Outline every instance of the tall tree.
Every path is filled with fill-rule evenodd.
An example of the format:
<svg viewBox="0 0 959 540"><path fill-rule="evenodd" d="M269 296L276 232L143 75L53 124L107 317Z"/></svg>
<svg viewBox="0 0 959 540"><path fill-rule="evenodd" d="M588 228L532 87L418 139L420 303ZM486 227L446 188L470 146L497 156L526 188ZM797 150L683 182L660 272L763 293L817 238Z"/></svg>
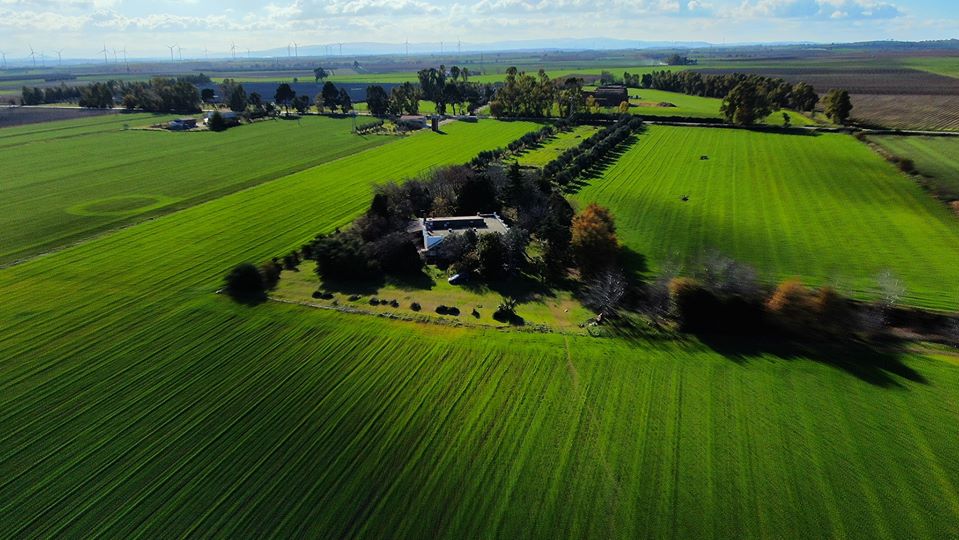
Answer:
<svg viewBox="0 0 959 540"><path fill-rule="evenodd" d="M332 112L339 104L339 98L340 94L338 90L332 82L327 81L323 86L321 93L324 106Z"/></svg>
<svg viewBox="0 0 959 540"><path fill-rule="evenodd" d="M342 112L346 113L353 109L352 102L350 96L348 92L345 88L340 88L337 99Z"/></svg>
<svg viewBox="0 0 959 540"><path fill-rule="evenodd" d="M738 84L724 99L720 109L727 121L742 125L752 125L758 120L764 119L771 113L773 108L769 101L764 88L752 80L747 80Z"/></svg>
<svg viewBox="0 0 959 540"><path fill-rule="evenodd" d="M618 242L614 220L609 210L592 202L580 213L573 217L571 229L571 246L574 256L581 271L585 274L591 274L613 263L618 253Z"/></svg>
<svg viewBox="0 0 959 540"><path fill-rule="evenodd" d="M313 70L315 77L315 82L320 82L318 81L324 80L329 77L329 73L322 67L318 67Z"/></svg>
<svg viewBox="0 0 959 540"><path fill-rule="evenodd" d="M835 123L845 125L848 121L853 107L848 91L841 89L833 89L827 95L825 99L825 114Z"/></svg>
<svg viewBox="0 0 959 540"><path fill-rule="evenodd" d="M389 97L381 85L372 85L367 87L366 97L367 99L367 106L370 113L375 116L381 116L387 114L389 107Z"/></svg>
<svg viewBox="0 0 959 540"><path fill-rule="evenodd" d="M289 107L296 95L296 93L288 83L281 83L277 88L274 97L275 103L282 105L287 113L289 113Z"/></svg>

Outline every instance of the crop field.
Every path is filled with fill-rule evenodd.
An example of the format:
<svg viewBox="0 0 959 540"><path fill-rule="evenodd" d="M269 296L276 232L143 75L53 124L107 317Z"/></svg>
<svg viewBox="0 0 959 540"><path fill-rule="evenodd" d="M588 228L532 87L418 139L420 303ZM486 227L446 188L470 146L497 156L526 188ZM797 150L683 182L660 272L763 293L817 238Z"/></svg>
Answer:
<svg viewBox="0 0 959 540"><path fill-rule="evenodd" d="M895 129L939 130L952 131L959 131L959 95L869 95L858 94L850 96L854 107L851 114L853 121Z"/></svg>
<svg viewBox="0 0 959 540"><path fill-rule="evenodd" d="M516 161L525 166L542 167L570 148L576 147L584 140L588 138L600 129L593 126L578 126L568 131L559 133L555 135L539 147L527 151L520 155Z"/></svg>
<svg viewBox="0 0 959 540"><path fill-rule="evenodd" d="M869 296L879 272L889 269L907 285L907 301L920 306L955 310L959 305L959 224L946 208L888 163L850 136L837 134L805 135L766 134L747 131L652 126L601 178L590 181L574 198L583 204L594 201L609 206L617 218L620 238L631 248L648 257L654 270L670 260L689 261L711 248L755 266L771 281L797 275L811 284L831 283L858 296Z"/></svg>
<svg viewBox="0 0 959 540"><path fill-rule="evenodd" d="M120 115L94 120L44 124L28 129L0 130L0 167L8 176L0 208L0 263L69 243L111 227L184 207L390 141L383 137L359 137L351 134L352 121L307 116L299 122L285 121L261 122L221 132L181 133L122 129L120 123L151 124L159 120L151 115ZM210 159L214 150L218 158Z"/></svg>
<svg viewBox="0 0 959 540"><path fill-rule="evenodd" d="M887 150L893 155L904 158L912 159L920 173L928 178L931 183L941 190L946 197L959 199L959 138L945 137L928 137L876 136L869 139Z"/></svg>
<svg viewBox="0 0 959 540"><path fill-rule="evenodd" d="M6 107L0 106L0 128L56 121L87 118L115 114L112 110L64 108Z"/></svg>
<svg viewBox="0 0 959 540"><path fill-rule="evenodd" d="M651 342L491 331L409 323L277 304L241 305L213 293L227 270L240 261L262 261L345 223L368 205L371 183L417 174L442 163L462 163L482 149L499 147L537 127L533 124L482 121L401 139L129 227L0 272L0 516L0 536L240 536L657 537L831 536L840 537L950 537L959 533L959 408L959 361L950 352L867 361L853 350L809 359L762 350L717 352L694 342Z"/></svg>

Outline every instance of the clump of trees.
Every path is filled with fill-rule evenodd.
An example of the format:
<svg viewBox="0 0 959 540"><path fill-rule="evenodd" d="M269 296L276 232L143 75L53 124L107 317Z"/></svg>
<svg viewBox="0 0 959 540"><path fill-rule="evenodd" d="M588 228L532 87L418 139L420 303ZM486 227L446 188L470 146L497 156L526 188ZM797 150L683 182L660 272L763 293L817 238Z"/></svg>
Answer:
<svg viewBox="0 0 959 540"><path fill-rule="evenodd" d="M470 72L468 68L453 66L447 69L445 65L441 65L437 68L429 68L420 70L417 74L422 99L435 102L437 114L446 114L447 106L452 109L453 114L462 114L464 108L471 114L479 107L486 103L491 92L487 92L487 86L469 82Z"/></svg>
<svg viewBox="0 0 959 540"><path fill-rule="evenodd" d="M114 94L121 95L125 107L129 110L141 110L151 112L164 112L195 113L200 111L200 93L194 83L181 79L155 77L149 82L136 81L130 82L121 81L114 90Z"/></svg>
<svg viewBox="0 0 959 540"><path fill-rule="evenodd" d="M551 116L554 103L559 102L562 107L562 97L569 97L565 93L561 95L558 86L541 68L536 75L520 72L516 67L509 67L503 86L497 91L495 97L490 103L490 111L494 116L505 117L526 117L539 118ZM577 110L569 110L570 104L567 105L567 115L579 110L580 98L577 98L572 105L577 106ZM566 82L575 85L576 78ZM581 84L578 89L581 95Z"/></svg>
<svg viewBox="0 0 959 540"><path fill-rule="evenodd" d="M848 123L853 106L848 91L841 89L832 89L826 96L824 100L825 104L825 113L834 123L844 125Z"/></svg>
<svg viewBox="0 0 959 540"><path fill-rule="evenodd" d="M565 151L544 167L543 172L544 177L554 181L561 186L566 186L582 174L607 157L609 153L635 133L642 129L643 123L640 118L629 115L623 115L612 125L604 128L581 142L578 146Z"/></svg>

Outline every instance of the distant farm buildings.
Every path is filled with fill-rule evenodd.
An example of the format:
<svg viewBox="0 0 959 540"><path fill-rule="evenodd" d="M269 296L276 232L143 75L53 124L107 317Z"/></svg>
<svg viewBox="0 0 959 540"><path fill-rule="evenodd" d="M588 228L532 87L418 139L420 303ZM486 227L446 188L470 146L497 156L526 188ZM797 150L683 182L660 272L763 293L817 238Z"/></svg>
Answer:
<svg viewBox="0 0 959 540"><path fill-rule="evenodd" d="M197 118L180 118L171 121L167 124L168 129L176 131L193 129L197 127Z"/></svg>
<svg viewBox="0 0 959 540"><path fill-rule="evenodd" d="M422 129L427 127L427 120L426 116L420 115L403 115L398 119L396 123L404 128L413 130Z"/></svg>
<svg viewBox="0 0 959 540"><path fill-rule="evenodd" d="M591 92L586 92L587 96L592 96L598 106L605 107L617 107L624 101L628 102L629 98L627 88L621 85L607 85L600 86Z"/></svg>

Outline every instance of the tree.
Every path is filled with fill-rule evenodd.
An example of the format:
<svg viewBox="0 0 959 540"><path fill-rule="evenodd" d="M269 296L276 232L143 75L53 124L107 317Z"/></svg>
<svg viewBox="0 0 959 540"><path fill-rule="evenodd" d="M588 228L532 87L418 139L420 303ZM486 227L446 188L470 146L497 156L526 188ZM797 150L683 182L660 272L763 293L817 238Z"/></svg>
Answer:
<svg viewBox="0 0 959 540"><path fill-rule="evenodd" d="M232 269L225 278L225 290L232 296L239 297L262 294L264 287L264 280L257 267L249 263L242 263Z"/></svg>
<svg viewBox="0 0 959 540"><path fill-rule="evenodd" d="M313 254L317 263L316 272L322 279L363 279L373 276L376 271L376 265L371 262L363 241L357 234L350 232L343 232L320 238L316 240L313 246Z"/></svg>
<svg viewBox="0 0 959 540"><path fill-rule="evenodd" d="M311 105L311 101L309 96L304 95L300 95L293 99L293 106L299 114L303 114L307 113Z"/></svg>
<svg viewBox="0 0 959 540"><path fill-rule="evenodd" d="M809 112L813 111L820 98L814 90L812 86L804 82L799 82L793 86L790 97L792 108L802 112Z"/></svg>
<svg viewBox="0 0 959 540"><path fill-rule="evenodd" d="M848 91L838 89L834 89L827 94L825 100L825 114L835 123L844 125L848 122L853 106Z"/></svg>
<svg viewBox="0 0 959 540"><path fill-rule="evenodd" d="M249 94L247 102L249 106L253 107L255 109L261 109L263 106L262 97L258 92L253 92Z"/></svg>
<svg viewBox="0 0 959 540"><path fill-rule="evenodd" d="M366 94L368 111L375 116L382 116L388 113L389 105L389 97L382 86L376 85L367 86L367 90Z"/></svg>
<svg viewBox="0 0 959 540"><path fill-rule="evenodd" d="M289 107L296 95L296 93L288 83L281 83L277 88L274 97L275 102L284 106L285 111L289 114Z"/></svg>
<svg viewBox="0 0 959 540"><path fill-rule="evenodd" d="M627 282L621 270L610 266L599 273L587 283L584 292L584 301L587 306L597 311L600 320L606 319L614 315L621 304L627 289Z"/></svg>
<svg viewBox="0 0 959 540"><path fill-rule="evenodd" d="M573 217L571 229L571 248L579 267L584 274L591 274L612 264L617 256L619 247L614 220L609 210L592 202L580 213Z"/></svg>
<svg viewBox="0 0 959 540"><path fill-rule="evenodd" d="M504 268L507 274L514 275L522 268L526 260L526 250L529 243L529 233L523 229L516 227L512 227L504 234L502 239L505 250L505 261Z"/></svg>
<svg viewBox="0 0 959 540"><path fill-rule="evenodd" d="M782 113L783 121L783 127L788 129L791 125L791 118L789 114L785 112Z"/></svg>
<svg viewBox="0 0 959 540"><path fill-rule="evenodd" d="M227 126L225 120L223 116L219 111L215 111L210 118L208 122L208 126L210 130L216 132L220 132L226 130Z"/></svg>
<svg viewBox="0 0 959 540"><path fill-rule="evenodd" d="M212 103L215 98L215 94L213 90L209 88L205 88L201 90L201 100L206 103Z"/></svg>
<svg viewBox="0 0 959 540"><path fill-rule="evenodd" d="M772 107L763 89L755 81L747 80L741 82L728 93L724 99L720 109L727 121L742 125L752 125L758 120L765 118L772 112Z"/></svg>
<svg viewBox="0 0 959 540"><path fill-rule="evenodd" d="M337 99L342 112L346 113L353 109L351 99L348 92L345 88L340 88Z"/></svg>
<svg viewBox="0 0 959 540"><path fill-rule="evenodd" d="M621 114L627 114L629 111L630 106L629 102L624 100L619 104L618 111Z"/></svg>
<svg viewBox="0 0 959 540"><path fill-rule="evenodd" d="M333 112L339 104L339 99L340 93L332 82L327 81L322 88L321 93L323 102L323 106Z"/></svg>
<svg viewBox="0 0 959 540"><path fill-rule="evenodd" d="M506 247L504 244L502 235L498 233L489 233L479 236L477 244L476 253L478 260L480 273L486 280L493 280L502 278L506 269L507 259Z"/></svg>
<svg viewBox="0 0 959 540"><path fill-rule="evenodd" d="M318 67L313 70L315 77L315 82L319 83L318 82L327 78L330 74L322 67Z"/></svg>
<svg viewBox="0 0 959 540"><path fill-rule="evenodd" d="M228 86L229 90L229 94L225 94L227 103L231 111L236 112L241 112L246 109L247 101L247 95L242 85L234 83Z"/></svg>

